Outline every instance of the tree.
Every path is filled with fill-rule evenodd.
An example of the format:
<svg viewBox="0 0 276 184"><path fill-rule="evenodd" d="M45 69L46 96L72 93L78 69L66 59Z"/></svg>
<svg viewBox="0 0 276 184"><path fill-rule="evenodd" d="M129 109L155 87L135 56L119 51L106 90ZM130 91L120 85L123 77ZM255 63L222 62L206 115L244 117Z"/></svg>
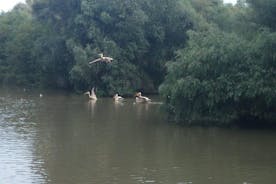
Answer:
<svg viewBox="0 0 276 184"><path fill-rule="evenodd" d="M139 1L131 0L118 1L120 0L69 0L64 5L64 1L40 0L32 4L34 15L39 22L42 22L49 27L50 35L53 39L48 45L52 45L54 41L60 40L59 43L65 44L60 52L57 47L55 50L57 54L62 53L72 57L65 60L61 63L68 69L61 71L67 73L68 78L74 89L79 90L90 87L92 85L100 86L106 95L117 89L122 89L121 84L127 84L128 88L124 88L123 93L131 93L138 88L150 92L154 91L162 81L165 71L164 64L166 60L171 58L175 49L185 45L187 38L185 32L193 26L183 3L185 1L177 0L170 1L166 0L161 0L157 3L143 0ZM89 70L87 64L89 59L97 56L101 52L110 55L115 58L115 62L110 66L102 66L98 67L92 66ZM52 57L49 53L51 60L59 59L63 57ZM112 68L120 71L110 72ZM131 70L132 74L123 71ZM53 69L58 66L54 64ZM116 80L123 81L124 82L116 82ZM45 40L46 43L50 41Z"/></svg>
<svg viewBox="0 0 276 184"><path fill-rule="evenodd" d="M275 89L276 80L275 75L275 33L261 32L255 40L248 41L232 33L225 33L214 27L207 31L201 32L190 32L190 39L187 47L177 52L176 61L168 64L168 74L165 81L160 87L160 92L166 100L170 111L178 121L194 122L205 120L222 123L228 123L234 120L246 119L263 120L270 120L275 118L275 112L276 108L275 103L276 98Z"/></svg>
<svg viewBox="0 0 276 184"><path fill-rule="evenodd" d="M261 25L266 26L270 28L274 31L276 30L276 1L274 0L247 0L249 6L252 10L251 16L254 21Z"/></svg>
<svg viewBox="0 0 276 184"><path fill-rule="evenodd" d="M32 18L30 9L31 8L23 4L20 4L15 7L13 11L4 14L0 16L0 21L1 27L0 32L0 38L1 42L0 47L1 52L0 57L1 83L13 85L12 84L28 85L39 83L39 78L38 76L40 72L39 64L33 59L32 50L34 41L38 35L36 31L36 25L32 22Z"/></svg>

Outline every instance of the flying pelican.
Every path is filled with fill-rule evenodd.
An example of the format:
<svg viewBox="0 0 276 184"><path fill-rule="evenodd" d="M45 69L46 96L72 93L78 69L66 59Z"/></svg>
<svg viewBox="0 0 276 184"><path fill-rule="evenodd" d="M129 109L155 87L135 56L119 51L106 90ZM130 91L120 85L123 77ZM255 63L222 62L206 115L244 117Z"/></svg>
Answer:
<svg viewBox="0 0 276 184"><path fill-rule="evenodd" d="M125 100L124 99L124 98L120 96L116 93L113 97L114 101L117 102Z"/></svg>
<svg viewBox="0 0 276 184"><path fill-rule="evenodd" d="M94 86L90 91L85 92L84 95L88 95L89 99L92 100L97 100L97 97L94 90Z"/></svg>
<svg viewBox="0 0 276 184"><path fill-rule="evenodd" d="M108 57L103 56L103 53L101 53L99 54L100 58L90 61L89 64L94 64L92 63L101 62L110 63L114 60L112 59L114 58Z"/></svg>
<svg viewBox="0 0 276 184"><path fill-rule="evenodd" d="M142 96L141 92L138 92L138 94L137 92L135 96L137 97L135 99L137 103L144 103L151 102L151 99L147 97L143 96Z"/></svg>

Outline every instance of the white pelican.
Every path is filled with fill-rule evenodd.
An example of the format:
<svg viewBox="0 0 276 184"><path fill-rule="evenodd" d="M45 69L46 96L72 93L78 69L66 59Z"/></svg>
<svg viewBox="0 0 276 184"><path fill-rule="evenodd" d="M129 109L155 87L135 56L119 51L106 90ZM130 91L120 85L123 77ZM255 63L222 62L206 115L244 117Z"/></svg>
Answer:
<svg viewBox="0 0 276 184"><path fill-rule="evenodd" d="M117 102L125 100L124 99L124 98L120 96L116 93L113 97L114 101Z"/></svg>
<svg viewBox="0 0 276 184"><path fill-rule="evenodd" d="M88 95L90 100L97 100L97 97L94 90L94 86L90 91L85 92L84 95Z"/></svg>
<svg viewBox="0 0 276 184"><path fill-rule="evenodd" d="M101 62L110 63L114 60L112 59L114 58L108 57L103 56L103 53L101 53L99 54L100 58L90 61L89 64L94 64L92 63Z"/></svg>
<svg viewBox="0 0 276 184"><path fill-rule="evenodd" d="M141 92L138 92L138 94L137 92L135 96L137 97L135 99L137 103L144 103L151 102L151 99L147 97L143 96L142 96Z"/></svg>

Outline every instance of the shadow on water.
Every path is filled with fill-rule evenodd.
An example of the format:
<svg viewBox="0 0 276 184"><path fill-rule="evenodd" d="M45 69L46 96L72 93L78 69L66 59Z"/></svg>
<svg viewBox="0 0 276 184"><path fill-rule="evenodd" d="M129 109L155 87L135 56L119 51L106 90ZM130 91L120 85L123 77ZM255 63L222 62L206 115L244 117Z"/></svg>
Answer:
<svg viewBox="0 0 276 184"><path fill-rule="evenodd" d="M243 129L264 129L262 130L269 129L276 129L276 122L270 121L264 121L258 118L254 117L250 116L252 117L241 117L239 121L235 122L236 126ZM276 118L274 117L275 118L270 118L275 120Z"/></svg>

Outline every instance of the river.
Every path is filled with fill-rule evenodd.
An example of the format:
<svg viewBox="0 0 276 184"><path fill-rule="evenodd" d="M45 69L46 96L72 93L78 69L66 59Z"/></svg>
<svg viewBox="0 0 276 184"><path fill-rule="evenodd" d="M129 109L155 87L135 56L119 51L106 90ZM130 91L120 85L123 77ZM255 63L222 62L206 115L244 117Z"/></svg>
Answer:
<svg viewBox="0 0 276 184"><path fill-rule="evenodd" d="M96 102L90 101L83 95L71 94L59 92L44 92L43 97L39 98L39 93L26 90L6 90L0 89L0 183L7 184L150 184L262 184L274 184L276 180L276 130L259 130L193 127L184 127L168 122L158 104L134 104L134 99L128 99L123 103L114 103L111 98L100 98ZM158 101L157 97L152 100Z"/></svg>

